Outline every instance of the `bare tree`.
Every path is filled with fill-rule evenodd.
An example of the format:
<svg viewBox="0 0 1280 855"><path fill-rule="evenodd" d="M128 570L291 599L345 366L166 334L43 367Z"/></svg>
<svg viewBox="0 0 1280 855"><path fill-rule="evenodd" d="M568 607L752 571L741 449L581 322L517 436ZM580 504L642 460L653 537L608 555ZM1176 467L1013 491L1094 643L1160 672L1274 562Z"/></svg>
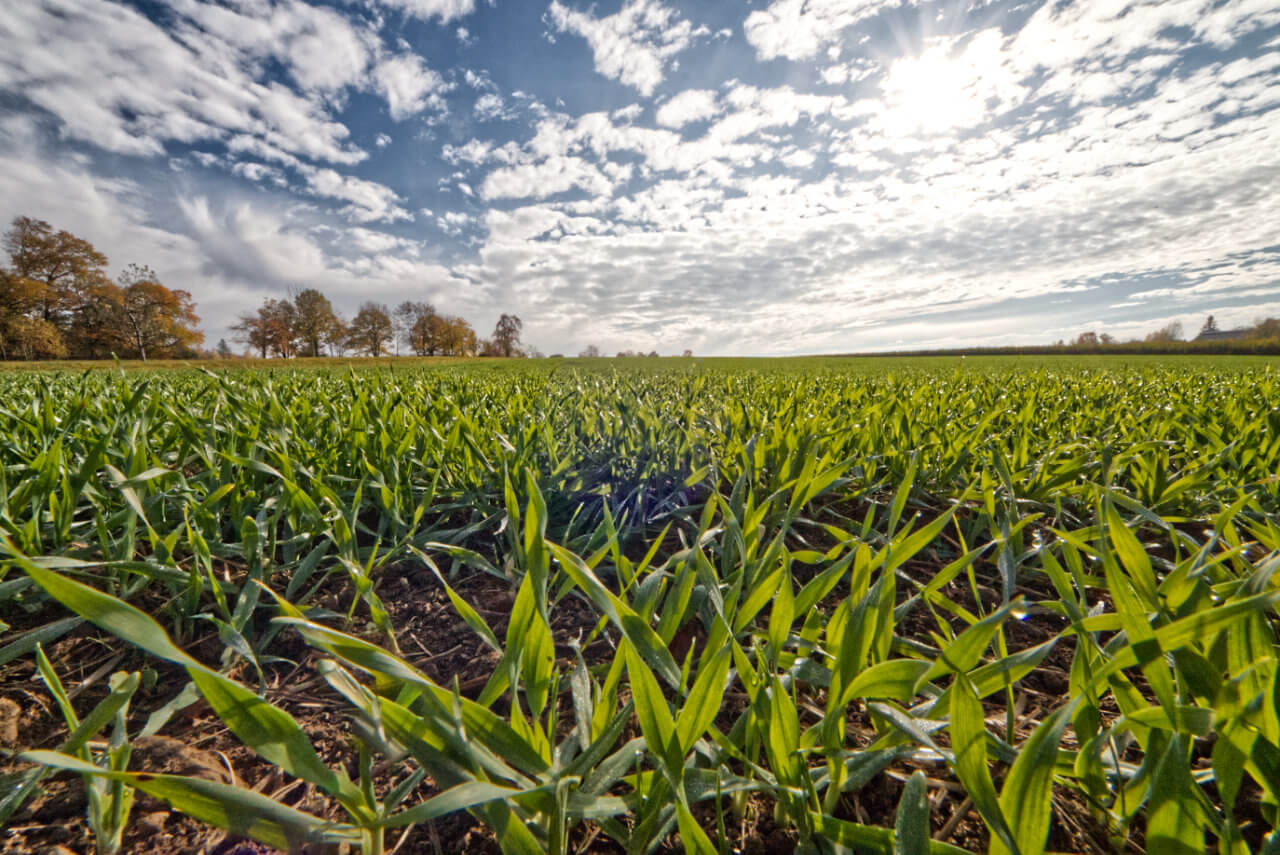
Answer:
<svg viewBox="0 0 1280 855"><path fill-rule="evenodd" d="M517 352L523 325L521 319L514 315L504 313L500 317L495 327L492 337L493 346L499 355L509 357Z"/></svg>

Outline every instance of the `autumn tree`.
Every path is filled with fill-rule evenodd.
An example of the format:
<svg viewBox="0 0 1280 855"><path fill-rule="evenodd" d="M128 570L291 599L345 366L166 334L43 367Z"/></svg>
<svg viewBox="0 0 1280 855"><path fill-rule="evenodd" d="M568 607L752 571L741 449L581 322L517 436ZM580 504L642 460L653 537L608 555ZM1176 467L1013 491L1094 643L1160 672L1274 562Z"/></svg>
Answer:
<svg viewBox="0 0 1280 855"><path fill-rule="evenodd" d="M332 324L325 334L325 342L329 350L330 355L339 356L345 355L350 345L350 327L340 313L335 313L334 320Z"/></svg>
<svg viewBox="0 0 1280 855"><path fill-rule="evenodd" d="M268 338L266 322L261 309L255 313L243 313L238 316L236 323L231 325L234 339L246 345L250 350L258 353L261 358L267 358L270 344Z"/></svg>
<svg viewBox="0 0 1280 855"><path fill-rule="evenodd" d="M495 327L491 340L495 351L500 355L510 357L514 354L518 354L518 346L523 325L521 319L514 315L504 313L500 317Z"/></svg>
<svg viewBox="0 0 1280 855"><path fill-rule="evenodd" d="M125 291L119 285L104 279L85 283L72 294L72 302L64 319L63 333L66 340L69 357L85 359L101 359L116 355L131 355L137 351L132 345L128 319L125 313Z"/></svg>
<svg viewBox="0 0 1280 855"><path fill-rule="evenodd" d="M262 310L264 314L267 336L273 351L281 357L288 358L296 355L296 343L297 309L289 299L273 299L265 300Z"/></svg>
<svg viewBox="0 0 1280 855"><path fill-rule="evenodd" d="M438 347L433 331L432 319L438 317L434 307L430 303L405 300L397 306L395 312L399 335L408 349L419 356L431 356Z"/></svg>
<svg viewBox="0 0 1280 855"><path fill-rule="evenodd" d="M42 287L36 296L38 317L64 331L71 325L73 312L87 293L109 281L106 275L107 258L90 243L66 231L55 231L49 223L21 215L15 218L3 242L10 257L11 273L17 277L39 283Z"/></svg>
<svg viewBox="0 0 1280 855"><path fill-rule="evenodd" d="M317 357L321 355L322 345L328 342L330 330L339 322L332 306L326 295L315 289L309 288L300 292L294 299L293 335L302 344L308 356Z"/></svg>
<svg viewBox="0 0 1280 855"><path fill-rule="evenodd" d="M47 349L41 342L47 342L51 337L59 340L59 350L66 351L61 346L60 335L54 326L32 315L41 304L45 288L43 283L27 278L9 270L1 270L0 275L0 358L35 358L34 354L48 356ZM38 319L41 326L33 327L30 322Z"/></svg>
<svg viewBox="0 0 1280 855"><path fill-rule="evenodd" d="M294 355L295 328L297 321L297 310L292 302L287 299L266 298L255 314L242 314L231 328L235 334L235 338L259 353L263 359L272 354L286 358Z"/></svg>
<svg viewBox="0 0 1280 855"><path fill-rule="evenodd" d="M14 219L2 242L11 260L0 287L0 334L4 339L3 352L30 358L55 358L68 355L97 356L100 342L117 332L111 321L117 294L105 273L107 258L88 242L66 231L57 231L46 221L21 216Z"/></svg>
<svg viewBox="0 0 1280 855"><path fill-rule="evenodd" d="M475 356L480 350L480 344L474 330L466 320L456 316L447 316L442 319L443 323L441 333L441 354L451 356Z"/></svg>
<svg viewBox="0 0 1280 855"><path fill-rule="evenodd" d="M415 323L415 337L421 335L421 342L427 356L446 355L451 335L451 318L437 314L433 314Z"/></svg>
<svg viewBox="0 0 1280 855"><path fill-rule="evenodd" d="M129 348L144 361L153 356L170 355L186 351L203 341L203 335L194 327L199 322L189 291L169 289L159 282L155 271L148 267L131 263L119 277L119 303L120 333Z"/></svg>
<svg viewBox="0 0 1280 855"><path fill-rule="evenodd" d="M5 320L0 326L0 358L7 359L16 358L28 360L37 359L53 359L66 357L67 352L62 335L54 325L37 316L17 315Z"/></svg>
<svg viewBox="0 0 1280 855"><path fill-rule="evenodd" d="M351 322L349 339L353 349L374 357L381 356L386 346L393 338L393 328L390 310L384 305L369 301L364 303Z"/></svg>
<svg viewBox="0 0 1280 855"><path fill-rule="evenodd" d="M1251 337L1258 338L1280 338L1280 319L1272 317L1256 322L1251 333Z"/></svg>
<svg viewBox="0 0 1280 855"><path fill-rule="evenodd" d="M1167 343L1181 340L1183 336L1183 328L1180 322L1174 321L1161 328L1149 334L1145 337L1145 341L1149 343Z"/></svg>

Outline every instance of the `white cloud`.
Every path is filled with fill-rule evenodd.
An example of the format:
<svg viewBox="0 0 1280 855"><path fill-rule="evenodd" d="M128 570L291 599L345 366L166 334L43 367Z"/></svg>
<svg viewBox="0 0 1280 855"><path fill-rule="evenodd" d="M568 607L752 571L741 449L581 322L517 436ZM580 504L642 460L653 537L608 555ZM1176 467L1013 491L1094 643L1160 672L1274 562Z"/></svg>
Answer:
<svg viewBox="0 0 1280 855"><path fill-rule="evenodd" d="M427 67L424 61L415 54L400 54L383 60L371 71L376 89L387 101L391 117L395 120L405 119L428 108L439 111L446 109L440 93L447 91L447 85L441 75Z"/></svg>
<svg viewBox="0 0 1280 855"><path fill-rule="evenodd" d="M366 155L348 142L348 128L329 118L320 98L299 94L277 83L259 83L245 63L250 60L240 48L220 41L216 33L205 33L190 26L176 39L133 10L104 0L40 0L10 8L0 19L0 41L9 47L0 57L0 88L17 93L58 118L62 134L122 154L159 155L168 141L186 143L223 139L232 134L246 134L295 154L338 163L355 163ZM292 68L300 77L310 79L300 63ZM271 21L259 22L258 29L271 32Z"/></svg>
<svg viewBox="0 0 1280 855"><path fill-rule="evenodd" d="M373 222L393 222L399 220L413 220L413 215L399 205L400 197L390 188L381 184L347 175L342 175L332 169L305 167L301 170L308 191L318 196L340 200L350 203L340 211L349 220L362 223Z"/></svg>
<svg viewBox="0 0 1280 855"><path fill-rule="evenodd" d="M277 168L254 162L241 161L230 167L233 173L255 182L269 181L278 186L285 187L288 183L283 171Z"/></svg>
<svg viewBox="0 0 1280 855"><path fill-rule="evenodd" d="M489 91L479 97L474 106L474 112L477 118L482 121L490 121L498 119L509 119L515 115L508 110L501 95Z"/></svg>
<svg viewBox="0 0 1280 855"><path fill-rule="evenodd" d="M643 112L643 107L637 103L633 103L624 107L616 109L611 113L611 117L616 120L621 122L628 123L635 121Z"/></svg>
<svg viewBox="0 0 1280 855"><path fill-rule="evenodd" d="M511 167L496 169L487 176L481 188L481 196L487 200L533 198L541 199L577 188L595 196L610 191L611 183L597 168L581 158L574 157L554 156L537 163L526 163Z"/></svg>
<svg viewBox="0 0 1280 855"><path fill-rule="evenodd" d="M658 123L667 127L677 128L691 122L701 121L715 116L720 110L716 102L716 93L712 90L689 89L675 95L658 110L656 117Z"/></svg>
<svg viewBox="0 0 1280 855"><path fill-rule="evenodd" d="M799 60L814 57L825 45L842 42L844 29L885 9L898 7L896 0L773 0L766 9L753 11L744 21L744 30L747 40L756 50L758 57L766 60L780 58Z"/></svg>
<svg viewBox="0 0 1280 855"><path fill-rule="evenodd" d="M437 19L443 24L468 15L474 11L475 5L474 0L375 0L378 4L399 10L408 16L424 20Z"/></svg>
<svg viewBox="0 0 1280 855"><path fill-rule="evenodd" d="M117 258L153 263L170 284L192 290L213 325L300 278L334 294L335 302L422 295L484 326L495 305L519 313L540 343L571 351L591 340L608 347L711 352L819 351L967 343L979 339L1028 343L1073 336L1101 317L1100 331L1148 331L1160 317L1243 316L1280 300L1280 254L1269 251L1280 216L1280 40L1265 41L1280 12L1261 0L1140 0L1123 6L1044 4L1015 19L975 13L984 28L947 36L911 33L865 46L877 2L768 2L747 17L746 35L760 58L813 58L805 67L783 68L788 86L749 85L724 77L761 78L687 52L673 92L661 88L683 47L710 36L655 0L624 0L612 15L556 1L544 17L549 31L584 36L596 70L643 94L669 96L650 107L613 88L576 116L536 78L509 94L510 65L438 74L365 3L314 9L295 0L174 1L162 26L104 0L33 0L0 18L0 40L17 48L0 58L0 88L26 118L0 117L0 213L36 215L90 238ZM360 150L343 124L355 92L378 93L397 119L435 110L391 141L385 116L359 129ZM153 176L146 184L102 176L111 163L88 146L133 156L128 174ZM467 88L451 122L431 130L453 80ZM466 5L405 2L436 24ZM486 123L514 114L535 116L532 127ZM400 169L391 153L413 154L412 167ZM456 23L437 34L453 44ZM1016 320L989 320L1011 307Z"/></svg>
<svg viewBox="0 0 1280 855"><path fill-rule="evenodd" d="M167 30L130 8L103 0L32 0L0 18L0 41L12 47L0 59L0 88L15 92L57 117L63 134L122 154L159 155L168 143L251 141L274 150L277 155L353 165L368 155L350 142L349 130L333 117L350 90L376 89L385 95L394 116L401 118L428 107L444 109L437 94L448 89L442 78L414 54L386 55L375 32L330 9L287 0L274 4L240 4L230 7L192 0L172 0L174 19ZM267 68L275 62L285 69L296 90L271 77Z"/></svg>
<svg viewBox="0 0 1280 855"><path fill-rule="evenodd" d="M436 218L436 225L443 233L453 236L457 236L470 224L474 221L474 217L464 212L449 211Z"/></svg>
<svg viewBox="0 0 1280 855"><path fill-rule="evenodd" d="M648 97L664 78L664 68L676 54L688 47L697 33L688 21L679 18L675 11L655 0L628 0L617 13L597 19L592 13L575 10L553 0L547 14L548 21L558 32L574 32L586 39L593 52L596 72L634 88Z"/></svg>
<svg viewBox="0 0 1280 855"><path fill-rule="evenodd" d="M790 168L797 169L804 169L812 166L816 162L816 157L814 153L806 149L799 149L784 155L779 159Z"/></svg>

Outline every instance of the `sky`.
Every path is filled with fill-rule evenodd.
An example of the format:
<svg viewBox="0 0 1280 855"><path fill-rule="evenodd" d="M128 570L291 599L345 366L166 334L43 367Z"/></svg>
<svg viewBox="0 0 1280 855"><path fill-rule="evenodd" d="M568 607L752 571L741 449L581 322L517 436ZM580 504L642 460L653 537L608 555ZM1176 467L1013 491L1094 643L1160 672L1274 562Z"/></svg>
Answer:
<svg viewBox="0 0 1280 855"><path fill-rule="evenodd" d="M1178 320L1192 336L1211 312L1225 328L1280 314L1280 5L1273 0L1172 0L1071 3L991 0L757 0L750 2L523 0L137 0L22 0L0 14L0 222L33 215L87 239L109 256L113 275L133 261L152 266L166 285L193 293L209 347L265 299L318 287L350 318L363 301L424 300L469 320L484 337L503 311L522 317L525 341L546 353L628 349L709 355L776 355L1055 342L1091 330L1129 339Z"/></svg>

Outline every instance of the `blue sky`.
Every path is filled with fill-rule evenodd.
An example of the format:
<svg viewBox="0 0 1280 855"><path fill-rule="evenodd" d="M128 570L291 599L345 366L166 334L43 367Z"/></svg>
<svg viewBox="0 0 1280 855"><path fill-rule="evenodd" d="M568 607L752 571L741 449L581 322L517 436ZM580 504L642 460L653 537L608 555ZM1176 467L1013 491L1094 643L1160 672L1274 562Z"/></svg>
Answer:
<svg viewBox="0 0 1280 855"><path fill-rule="evenodd" d="M1074 3L833 0L679 3L500 0L225 0L25 0L0 15L0 217L37 216L89 239L110 256L113 272L136 260L195 296L210 346L266 297L317 286L350 316L362 301L428 300L487 334L501 311L522 316L526 340L546 352L635 349L716 354L782 354L1053 341L1093 329L1127 339L1179 320L1191 335L1211 311L1225 327L1280 313L1280 7L1272 0L1171 0Z"/></svg>

